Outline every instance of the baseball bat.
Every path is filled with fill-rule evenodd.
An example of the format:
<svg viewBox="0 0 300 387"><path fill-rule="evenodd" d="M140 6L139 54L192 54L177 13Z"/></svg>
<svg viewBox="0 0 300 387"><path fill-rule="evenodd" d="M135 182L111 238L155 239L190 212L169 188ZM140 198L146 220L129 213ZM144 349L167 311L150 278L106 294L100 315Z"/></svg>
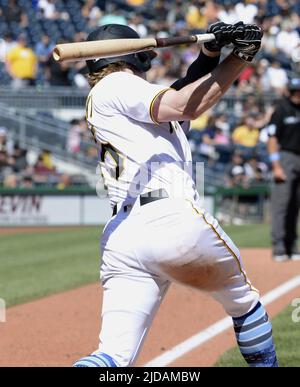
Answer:
<svg viewBox="0 0 300 387"><path fill-rule="evenodd" d="M189 36L162 38L152 38L130 39L114 39L94 41L60 44L56 45L53 51L53 56L56 61L73 61L112 57L152 50L157 48L166 47L184 44L203 43L211 41L215 39L214 34L199 34Z"/></svg>

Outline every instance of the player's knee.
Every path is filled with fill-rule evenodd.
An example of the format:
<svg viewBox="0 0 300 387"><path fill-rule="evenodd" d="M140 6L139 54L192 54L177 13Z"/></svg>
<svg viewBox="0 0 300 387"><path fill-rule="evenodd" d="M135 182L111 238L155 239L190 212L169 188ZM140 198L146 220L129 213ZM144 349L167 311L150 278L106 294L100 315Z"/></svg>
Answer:
<svg viewBox="0 0 300 387"><path fill-rule="evenodd" d="M256 306L259 301L259 292L252 290L243 291L239 289L235 289L235 292L231 289L228 293L227 291L215 294L214 298L221 303L225 310L228 315L232 317L239 317L244 315L250 311Z"/></svg>
<svg viewBox="0 0 300 387"><path fill-rule="evenodd" d="M73 364L73 367L116 367L118 366L115 360L110 356L104 353L100 352L96 352L92 354L82 358L77 361Z"/></svg>
<svg viewBox="0 0 300 387"><path fill-rule="evenodd" d="M259 300L259 295L257 294L258 295L251 300L251 301L243 303L235 302L231 302L227 305L225 309L228 315L232 317L237 317L242 316L246 314L252 310L258 302Z"/></svg>

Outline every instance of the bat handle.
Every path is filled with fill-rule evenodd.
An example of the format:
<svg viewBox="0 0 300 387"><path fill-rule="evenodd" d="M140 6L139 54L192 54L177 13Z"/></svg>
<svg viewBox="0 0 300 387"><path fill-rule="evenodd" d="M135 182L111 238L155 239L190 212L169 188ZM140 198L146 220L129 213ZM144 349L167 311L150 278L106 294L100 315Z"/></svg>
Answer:
<svg viewBox="0 0 300 387"><path fill-rule="evenodd" d="M195 35L197 39L197 43L202 43L209 42L215 40L215 35L212 33L205 33L207 34L203 34Z"/></svg>
<svg viewBox="0 0 300 387"><path fill-rule="evenodd" d="M215 35L211 33L207 34L203 34L187 36L176 37L164 38L156 38L157 47L166 47L184 44L202 43L211 41L215 39Z"/></svg>

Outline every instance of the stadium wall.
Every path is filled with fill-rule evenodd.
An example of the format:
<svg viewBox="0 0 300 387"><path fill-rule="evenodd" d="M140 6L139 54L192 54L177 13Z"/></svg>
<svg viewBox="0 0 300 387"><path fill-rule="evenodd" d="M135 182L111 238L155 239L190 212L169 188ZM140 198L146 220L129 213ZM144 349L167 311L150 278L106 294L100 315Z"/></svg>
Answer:
<svg viewBox="0 0 300 387"><path fill-rule="evenodd" d="M105 224L111 216L111 210L108 199L104 192L102 197L97 196L95 190L91 189L69 189L63 190L36 188L38 189L26 189L0 190L0 227L20 226L24 227L29 226L67 226L94 225ZM205 199L205 208L211 212L215 212L213 207L214 201L213 196L207 196Z"/></svg>

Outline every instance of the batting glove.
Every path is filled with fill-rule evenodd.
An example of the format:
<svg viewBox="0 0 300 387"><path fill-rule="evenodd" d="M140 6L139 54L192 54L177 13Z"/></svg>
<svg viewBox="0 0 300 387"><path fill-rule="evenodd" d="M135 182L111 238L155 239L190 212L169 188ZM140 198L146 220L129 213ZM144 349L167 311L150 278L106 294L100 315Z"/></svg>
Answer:
<svg viewBox="0 0 300 387"><path fill-rule="evenodd" d="M234 45L234 52L233 50L234 55L247 62L251 62L258 51L259 51L263 34L261 28L254 24L245 24L241 22L237 24L235 30L233 33L233 38L232 42Z"/></svg>
<svg viewBox="0 0 300 387"><path fill-rule="evenodd" d="M221 22L217 22L211 25L210 25L206 32L207 33L213 33L215 36L215 40L208 42L205 43L204 46L208 51L214 52L221 51L222 47L223 47L231 43L233 38L232 34L234 30L234 25Z"/></svg>

